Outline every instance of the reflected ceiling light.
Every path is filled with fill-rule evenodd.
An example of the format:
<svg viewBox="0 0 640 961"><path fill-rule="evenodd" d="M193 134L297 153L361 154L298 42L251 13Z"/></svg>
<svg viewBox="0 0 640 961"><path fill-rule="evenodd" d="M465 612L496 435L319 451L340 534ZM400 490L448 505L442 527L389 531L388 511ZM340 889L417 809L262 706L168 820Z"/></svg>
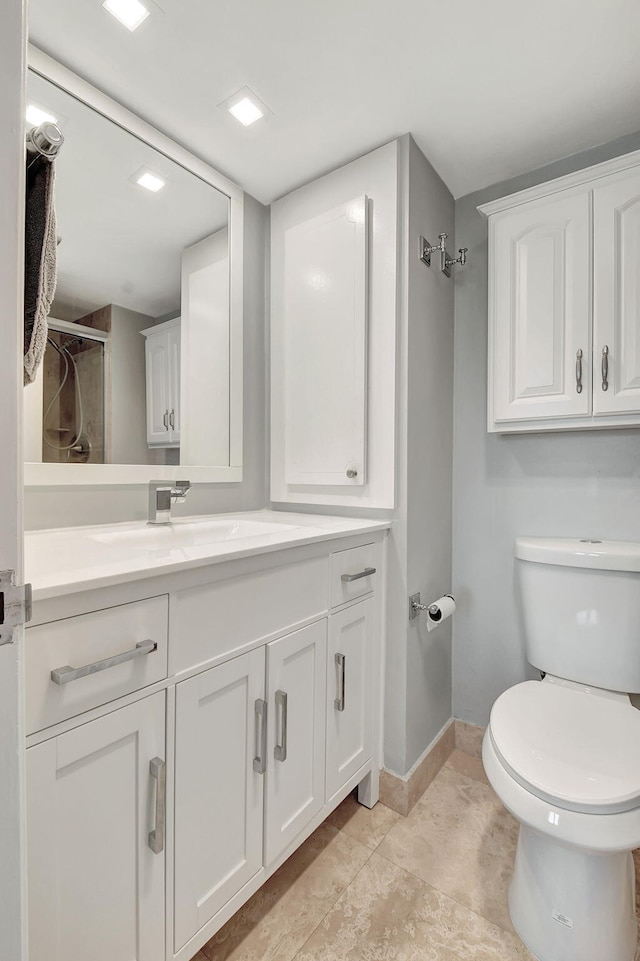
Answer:
<svg viewBox="0 0 640 961"><path fill-rule="evenodd" d="M34 103L29 103L26 110L26 122L32 126L38 126L46 122L53 123L57 123L57 118L45 109Z"/></svg>
<svg viewBox="0 0 640 961"><path fill-rule="evenodd" d="M246 96L228 108L229 112L244 126L248 126L252 124L263 117L264 113L260 109L249 97Z"/></svg>
<svg viewBox="0 0 640 961"><path fill-rule="evenodd" d="M166 181L158 175L148 171L143 171L138 173L135 178L136 183L141 186L152 192L157 192L166 186Z"/></svg>
<svg viewBox="0 0 640 961"><path fill-rule="evenodd" d="M149 15L149 10L138 0L104 0L102 6L129 30L133 31L139 27Z"/></svg>

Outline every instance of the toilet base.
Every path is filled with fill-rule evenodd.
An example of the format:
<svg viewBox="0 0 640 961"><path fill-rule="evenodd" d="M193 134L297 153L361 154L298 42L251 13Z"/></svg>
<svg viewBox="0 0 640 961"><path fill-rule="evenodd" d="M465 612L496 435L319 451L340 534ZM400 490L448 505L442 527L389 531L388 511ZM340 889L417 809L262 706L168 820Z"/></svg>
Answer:
<svg viewBox="0 0 640 961"><path fill-rule="evenodd" d="M521 824L513 876L509 891L509 910L515 928L525 945L541 961L633 961L636 952L637 926L635 911L635 878L631 852L601 854L563 845L525 825Z"/></svg>

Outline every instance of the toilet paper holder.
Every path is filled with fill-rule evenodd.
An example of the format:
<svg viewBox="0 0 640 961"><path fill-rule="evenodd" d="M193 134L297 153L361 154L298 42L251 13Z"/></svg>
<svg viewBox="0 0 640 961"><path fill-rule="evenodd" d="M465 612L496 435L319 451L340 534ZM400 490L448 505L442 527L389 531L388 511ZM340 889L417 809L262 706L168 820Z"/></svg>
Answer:
<svg viewBox="0 0 640 961"><path fill-rule="evenodd" d="M409 597L409 619L412 620L419 616L420 613L427 612L431 620L438 623L442 618L442 613L437 603L426 605L421 603L421 595L418 591ZM455 600L451 594L447 594L443 596L449 598L455 603Z"/></svg>

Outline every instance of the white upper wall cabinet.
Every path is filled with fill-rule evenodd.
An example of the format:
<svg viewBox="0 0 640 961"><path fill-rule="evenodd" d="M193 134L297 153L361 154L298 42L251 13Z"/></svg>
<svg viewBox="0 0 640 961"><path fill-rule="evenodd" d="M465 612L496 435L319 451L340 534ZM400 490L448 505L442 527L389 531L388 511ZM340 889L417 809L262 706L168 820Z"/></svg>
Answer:
<svg viewBox="0 0 640 961"><path fill-rule="evenodd" d="M398 255L398 144L393 142L287 195L271 207L271 502L392 509L395 505L396 342Z"/></svg>
<svg viewBox="0 0 640 961"><path fill-rule="evenodd" d="M640 168L607 180L594 191L594 412L603 414L635 412L640 411Z"/></svg>
<svg viewBox="0 0 640 961"><path fill-rule="evenodd" d="M488 430L496 432L621 426L640 423L640 155L635 154L600 165L483 206L480 210L489 215L489 289Z"/></svg>
<svg viewBox="0 0 640 961"><path fill-rule="evenodd" d="M362 196L286 230L284 242L284 294L282 333L285 362L284 378L285 412L285 478L287 483L343 486L362 485L365 479L366 449L367 240L368 234L367 198Z"/></svg>

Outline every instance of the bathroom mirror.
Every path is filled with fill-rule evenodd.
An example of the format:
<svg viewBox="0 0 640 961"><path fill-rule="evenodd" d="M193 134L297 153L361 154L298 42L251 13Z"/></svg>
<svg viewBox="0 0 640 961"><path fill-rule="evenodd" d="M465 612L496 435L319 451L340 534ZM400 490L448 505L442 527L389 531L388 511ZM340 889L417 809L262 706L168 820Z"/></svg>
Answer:
<svg viewBox="0 0 640 961"><path fill-rule="evenodd" d="M58 246L58 282L50 315L47 351L36 381L25 388L25 482L29 485L145 483L152 478L175 478L177 468L192 481L241 480L242 276L242 192L202 162L39 51L31 47L27 91L27 127L52 119L66 138L56 160L56 203Z"/></svg>

